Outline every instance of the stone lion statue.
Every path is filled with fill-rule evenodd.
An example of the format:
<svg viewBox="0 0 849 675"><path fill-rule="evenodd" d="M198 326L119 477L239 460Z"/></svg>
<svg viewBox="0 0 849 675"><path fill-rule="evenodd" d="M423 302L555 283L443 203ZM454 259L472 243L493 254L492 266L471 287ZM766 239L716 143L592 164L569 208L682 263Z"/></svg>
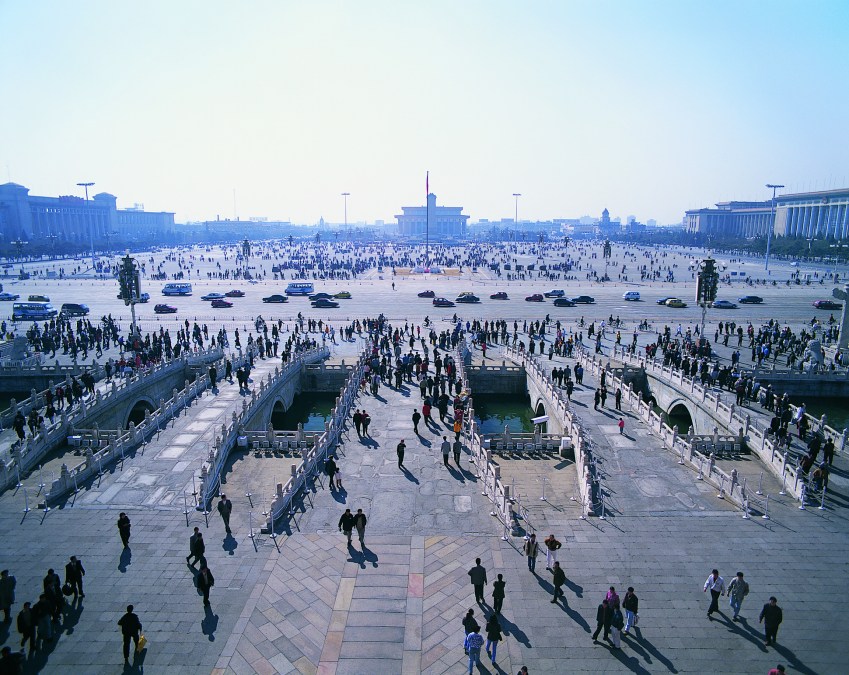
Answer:
<svg viewBox="0 0 849 675"><path fill-rule="evenodd" d="M821 370L824 362L822 346L820 341L816 339L810 339L807 344L805 354L805 360L808 364L808 372L817 372Z"/></svg>

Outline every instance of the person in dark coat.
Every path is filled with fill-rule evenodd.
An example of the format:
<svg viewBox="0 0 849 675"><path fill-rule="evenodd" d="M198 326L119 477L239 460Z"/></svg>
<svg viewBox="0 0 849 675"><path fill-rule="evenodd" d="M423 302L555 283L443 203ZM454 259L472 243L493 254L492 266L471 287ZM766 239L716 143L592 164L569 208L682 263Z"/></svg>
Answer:
<svg viewBox="0 0 849 675"><path fill-rule="evenodd" d="M133 612L134 606L128 604L126 614L119 619L118 624L121 628L123 640L123 656L126 663L129 659L129 647L130 639L132 639L137 649L138 647L139 637L142 629L142 625L137 615Z"/></svg>
<svg viewBox="0 0 849 675"><path fill-rule="evenodd" d="M210 591L214 584L214 578L208 567L204 565L201 568L197 578L197 587L202 592L204 605L210 605L209 596Z"/></svg>
<svg viewBox="0 0 849 675"><path fill-rule="evenodd" d="M474 617L474 609L469 609L467 613L462 620L462 624L464 629L464 633L466 636L470 633L478 631L480 627L478 623ZM468 655L468 650L464 648L464 652Z"/></svg>
<svg viewBox="0 0 849 675"><path fill-rule="evenodd" d="M487 654L491 659L492 664L495 665L498 644L502 639L502 631L497 614L492 614L487 622L485 629L487 639L485 649Z"/></svg>
<svg viewBox="0 0 849 675"><path fill-rule="evenodd" d="M0 607L4 612L4 621L8 623L11 619L10 614L11 607L15 600L15 596L16 580L14 576L9 575L8 569L0 571Z"/></svg>
<svg viewBox="0 0 849 675"><path fill-rule="evenodd" d="M506 583L503 579L503 575L498 573L497 579L493 584L493 607L495 614L500 614L505 596L505 589Z"/></svg>
<svg viewBox="0 0 849 675"><path fill-rule="evenodd" d="M355 522L355 518L348 507L339 519L338 529L343 532L347 537L348 546L351 546L352 542L352 533Z"/></svg>
<svg viewBox="0 0 849 675"><path fill-rule="evenodd" d="M556 561L554 564L553 573L553 578L554 592L553 599L549 602L556 603L559 596L565 596L562 587L566 580L566 576L564 570L560 567L560 563Z"/></svg>
<svg viewBox="0 0 849 675"><path fill-rule="evenodd" d="M131 523L129 518L124 512L120 512L118 522L117 520L117 525L124 548L128 548L131 531Z"/></svg>
<svg viewBox="0 0 849 675"><path fill-rule="evenodd" d="M225 494L221 494L219 503L217 509L225 525L226 534L230 534L231 530L229 524L232 511L232 502L227 498Z"/></svg>
<svg viewBox="0 0 849 675"><path fill-rule="evenodd" d="M597 618L596 616L597 626L592 638L594 643L597 642L598 634L604 629L603 639L608 640L612 618L612 611L606 598L597 608Z"/></svg>
<svg viewBox="0 0 849 675"><path fill-rule="evenodd" d="M759 622L764 624L765 630L765 645L769 645L777 642L777 633L779 626L783 619L783 614L782 610L777 604L777 600L774 596L769 598L769 602L763 606L762 610L759 617Z"/></svg>
<svg viewBox="0 0 849 675"><path fill-rule="evenodd" d="M205 543L198 527L194 527L194 533L190 538L190 554L187 558L187 563L189 563L193 566L196 562L201 562L202 566L204 563Z"/></svg>
<svg viewBox="0 0 849 675"><path fill-rule="evenodd" d="M85 571L80 560L77 559L76 556L71 556L69 561L65 567L65 583L70 585L72 589L74 597L85 597L83 590L83 578L85 575Z"/></svg>
<svg viewBox="0 0 849 675"><path fill-rule="evenodd" d="M36 648L36 628L37 618L30 602L25 602L22 609L17 616L17 629L21 636L21 647L23 648L28 640L30 643L29 650L31 655Z"/></svg>
<svg viewBox="0 0 849 675"><path fill-rule="evenodd" d="M65 602L61 587L61 581L59 575L51 568L47 573L43 580L43 586L44 592L51 606L51 613L54 622L59 622L61 612Z"/></svg>
<svg viewBox="0 0 849 675"><path fill-rule="evenodd" d="M476 565L468 571L475 593L475 598L478 603L484 603L484 587L487 583L486 569L481 564L481 558L476 558Z"/></svg>

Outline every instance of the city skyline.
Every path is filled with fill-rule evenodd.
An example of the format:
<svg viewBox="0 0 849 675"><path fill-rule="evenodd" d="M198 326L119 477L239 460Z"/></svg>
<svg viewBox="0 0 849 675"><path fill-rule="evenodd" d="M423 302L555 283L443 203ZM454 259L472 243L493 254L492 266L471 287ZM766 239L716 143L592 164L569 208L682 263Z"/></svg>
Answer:
<svg viewBox="0 0 849 675"><path fill-rule="evenodd" d="M392 3L284 5L264 2L245 9L207 2L202 9L154 2L141 8L92 2L82 8L47 2L48 12L23 4L0 5L0 74L12 103L0 110L0 175L41 195L82 194L76 183L94 180L93 192L118 194L122 208L141 201L149 211L175 211L177 222L258 217L304 223L343 222L343 192L348 192L348 222L393 221L399 206L425 204L425 171L440 203L462 205L471 222L513 218L515 193L519 193L518 220L541 221L610 211L624 219L678 223L687 209L712 206L718 200L768 200L767 182L783 182L786 193L845 187L849 94L837 85L849 59L841 41L849 10L843 3L770 3L768 7L722 2L704 8L665 2L636 5L610 1L590 5L539 3L516 13L508 2L398 6ZM810 104L828 91L828 106Z"/></svg>

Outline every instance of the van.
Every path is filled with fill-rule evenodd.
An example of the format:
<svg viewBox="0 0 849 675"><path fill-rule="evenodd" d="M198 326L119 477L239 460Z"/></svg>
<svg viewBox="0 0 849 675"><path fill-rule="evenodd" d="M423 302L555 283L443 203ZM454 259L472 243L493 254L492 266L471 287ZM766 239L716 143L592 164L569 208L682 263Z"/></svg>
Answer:
<svg viewBox="0 0 849 675"><path fill-rule="evenodd" d="M626 301L640 301L641 297L639 291L629 291L623 294L623 299Z"/></svg>
<svg viewBox="0 0 849 675"><path fill-rule="evenodd" d="M87 305L76 303L64 303L61 307L60 314L66 317L83 316L87 316L90 311Z"/></svg>

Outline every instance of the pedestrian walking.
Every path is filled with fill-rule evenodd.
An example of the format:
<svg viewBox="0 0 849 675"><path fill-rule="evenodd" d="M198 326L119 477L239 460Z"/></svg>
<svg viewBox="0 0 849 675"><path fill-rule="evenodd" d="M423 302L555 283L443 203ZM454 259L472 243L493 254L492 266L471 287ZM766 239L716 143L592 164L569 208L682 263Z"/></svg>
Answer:
<svg viewBox="0 0 849 675"><path fill-rule="evenodd" d="M58 623L65 603L64 596L61 589L61 581L59 576L51 567L47 573L43 580L43 588L48 600L50 604L53 621Z"/></svg>
<svg viewBox="0 0 849 675"><path fill-rule="evenodd" d="M763 607L759 617L759 623L764 623L765 635L765 645L768 646L777 642L777 631L783 619L783 614L782 610L777 604L777 598L773 596L769 598L769 601Z"/></svg>
<svg viewBox="0 0 849 675"><path fill-rule="evenodd" d="M707 612L708 619L712 619L712 612L719 612L718 601L720 595L725 595L725 586L723 578L719 574L717 569L713 569L711 574L705 582L703 592L710 590L712 600Z"/></svg>
<svg viewBox="0 0 849 675"><path fill-rule="evenodd" d="M209 596L210 591L214 584L214 578L211 572L205 564L201 568L197 578L197 586L203 596L203 604L207 606L210 605Z"/></svg>
<svg viewBox="0 0 849 675"><path fill-rule="evenodd" d="M453 425L453 430L455 434L455 441L459 441L460 436L462 432L462 422L459 417L454 420Z"/></svg>
<svg viewBox="0 0 849 675"><path fill-rule="evenodd" d="M125 663L129 660L129 645L131 638L135 645L136 649L138 649L140 633L142 629L142 625L138 617L134 612L134 605L128 605L126 613L119 619L118 624L121 628L123 640L123 654Z"/></svg>
<svg viewBox="0 0 849 675"><path fill-rule="evenodd" d="M396 451L398 460L398 467L399 469L403 468L403 463L406 445L403 438L401 440L396 447Z"/></svg>
<svg viewBox="0 0 849 675"><path fill-rule="evenodd" d="M546 569L550 571L557 560L557 551L561 548L562 544L557 540L553 534L551 534L544 541L546 549Z"/></svg>
<svg viewBox="0 0 849 675"><path fill-rule="evenodd" d="M598 410L599 405L601 397L600 390L596 388L594 395L594 410Z"/></svg>
<svg viewBox="0 0 849 675"><path fill-rule="evenodd" d="M777 664L775 668L771 669L770 670L767 675L784 675L786 671L784 666L781 664Z"/></svg>
<svg viewBox="0 0 849 675"><path fill-rule="evenodd" d="M460 460L462 452L462 442L458 439L456 439L453 444L452 447L454 458L455 463L459 470L460 466Z"/></svg>
<svg viewBox="0 0 849 675"><path fill-rule="evenodd" d="M441 446L441 450L443 457L443 462L445 467L449 467L448 459L451 452L451 443L447 440L447 436L443 436L443 440Z"/></svg>
<svg viewBox="0 0 849 675"><path fill-rule="evenodd" d="M479 630L479 625L474 617L474 610L470 608L462 621L464 631L464 653L468 655L468 649L465 643L465 638L470 633Z"/></svg>
<svg viewBox="0 0 849 675"><path fill-rule="evenodd" d="M75 599L78 595L84 599L85 595L83 591L83 578L85 575L85 570L80 560L77 559L76 556L70 556L69 562L65 565L65 584L70 585Z"/></svg>
<svg viewBox="0 0 849 675"><path fill-rule="evenodd" d="M566 580L566 574L560 566L559 562L555 561L553 569L553 582L554 590L553 599L549 602L556 603L559 596L565 597L562 587Z"/></svg>
<svg viewBox="0 0 849 675"><path fill-rule="evenodd" d="M336 486L337 490L341 490L343 486L342 481L342 476L341 469L337 466L334 474L335 478Z"/></svg>
<svg viewBox="0 0 849 675"><path fill-rule="evenodd" d="M743 600L749 592L749 584L744 580L744 576L743 572L738 572L736 576L730 583L728 587L729 604L732 608L733 614L732 621L739 621L738 617Z"/></svg>
<svg viewBox="0 0 849 675"><path fill-rule="evenodd" d="M23 656L22 652L13 652L11 646L4 646L0 652L0 675L17 675L21 672Z"/></svg>
<svg viewBox="0 0 849 675"><path fill-rule="evenodd" d="M621 403L622 393L621 388L617 388L615 392L615 409L621 411Z"/></svg>
<svg viewBox="0 0 849 675"><path fill-rule="evenodd" d="M611 608L620 604L620 599L616 591L615 592L615 587L611 586L606 594L606 598Z"/></svg>
<svg viewBox="0 0 849 675"><path fill-rule="evenodd" d="M36 629L37 619L30 602L25 602L21 610L17 616L17 629L21 636L20 648L24 648L27 641L29 641L29 652L31 655L36 648Z"/></svg>
<svg viewBox="0 0 849 675"><path fill-rule="evenodd" d="M479 634L477 629L465 635L464 648L466 649L469 656L469 661L468 672L471 674L475 665L480 665L480 651L484 644L484 638Z"/></svg>
<svg viewBox="0 0 849 675"><path fill-rule="evenodd" d="M535 567L538 550L538 544L535 534L531 534L529 539L524 543L524 552L527 557L528 570L535 574Z"/></svg>
<svg viewBox="0 0 849 675"><path fill-rule="evenodd" d="M347 537L347 543L350 547L352 543L352 533L355 522L355 517L351 512L350 508L347 508L340 518L338 525L338 529L343 532Z"/></svg>
<svg viewBox="0 0 849 675"><path fill-rule="evenodd" d="M364 409L362 412L361 425L362 423L362 435L368 437L369 437L368 429L371 422L371 419L368 413Z"/></svg>
<svg viewBox="0 0 849 675"><path fill-rule="evenodd" d="M7 623L11 621L10 613L12 605L15 601L15 595L16 581L15 577L10 575L8 570L2 570L0 573L0 608L4 613L4 622Z"/></svg>
<svg viewBox="0 0 849 675"><path fill-rule="evenodd" d="M354 517L354 525L357 531L359 539L361 546L365 547L364 540L364 536L365 530L367 523L367 519L365 515L361 509L357 509L357 513Z"/></svg>
<svg viewBox="0 0 849 675"><path fill-rule="evenodd" d="M42 593L33 609L34 618L37 629L36 645L35 649L42 647L47 643L51 642L53 637L53 632L51 620L53 609L53 604L46 593Z"/></svg>
<svg viewBox="0 0 849 675"><path fill-rule="evenodd" d="M325 472L328 477L328 481L329 487L332 490L334 486L334 475L338 469L335 460L333 456L329 456L325 462L324 469Z"/></svg>
<svg viewBox="0 0 849 675"><path fill-rule="evenodd" d="M362 415L359 409L356 409L352 417L358 437L362 435Z"/></svg>
<svg viewBox="0 0 849 675"><path fill-rule="evenodd" d="M627 591L622 601L622 606L625 616L625 622L623 634L628 635L631 627L637 625L638 617L638 612L639 602L633 587L628 587Z"/></svg>
<svg viewBox="0 0 849 675"><path fill-rule="evenodd" d="M496 663L498 642L502 641L502 631L497 614L492 614L488 620L485 628L486 634L486 642L485 651L490 658L493 665Z"/></svg>
<svg viewBox="0 0 849 675"><path fill-rule="evenodd" d="M201 532L200 532L198 527L194 527L194 534L190 536L190 554L187 558L187 562L193 566L198 562L205 564L204 554L205 552L205 543Z"/></svg>
<svg viewBox="0 0 849 675"><path fill-rule="evenodd" d="M620 435L624 435L624 430L625 424L624 419L620 417L618 422L618 426Z"/></svg>
<svg viewBox="0 0 849 675"><path fill-rule="evenodd" d="M474 587L475 595L475 600L479 603L484 603L484 587L487 583L487 577L486 570L481 564L481 559L476 557L475 566L471 568L468 572L471 582Z"/></svg>
<svg viewBox="0 0 849 675"><path fill-rule="evenodd" d="M120 537L124 548L128 548L131 531L131 521L125 512L120 512L117 524Z"/></svg>
<svg viewBox="0 0 849 675"><path fill-rule="evenodd" d="M609 635L612 617L612 610L609 605L608 600L604 599L597 609L597 614L596 618L597 626L595 631L592 636L593 642L596 643L600 632L604 630L603 639L607 640Z"/></svg>
<svg viewBox="0 0 849 675"><path fill-rule="evenodd" d="M500 614L505 596L505 589L506 583L503 579L503 575L498 573L497 579L493 584L493 607L495 614Z"/></svg>
<svg viewBox="0 0 849 675"><path fill-rule="evenodd" d="M419 434L418 425L421 419L421 414L418 409L414 409L412 416L412 420L414 429L414 433L417 435Z"/></svg>
<svg viewBox="0 0 849 675"><path fill-rule="evenodd" d="M618 603L612 609L610 629L612 640L612 647L618 650L621 646L621 631L624 625L624 619Z"/></svg>
<svg viewBox="0 0 849 675"><path fill-rule="evenodd" d="M231 534L231 530L229 524L232 511L232 502L227 498L225 494L221 494L217 509L223 520L226 534Z"/></svg>

